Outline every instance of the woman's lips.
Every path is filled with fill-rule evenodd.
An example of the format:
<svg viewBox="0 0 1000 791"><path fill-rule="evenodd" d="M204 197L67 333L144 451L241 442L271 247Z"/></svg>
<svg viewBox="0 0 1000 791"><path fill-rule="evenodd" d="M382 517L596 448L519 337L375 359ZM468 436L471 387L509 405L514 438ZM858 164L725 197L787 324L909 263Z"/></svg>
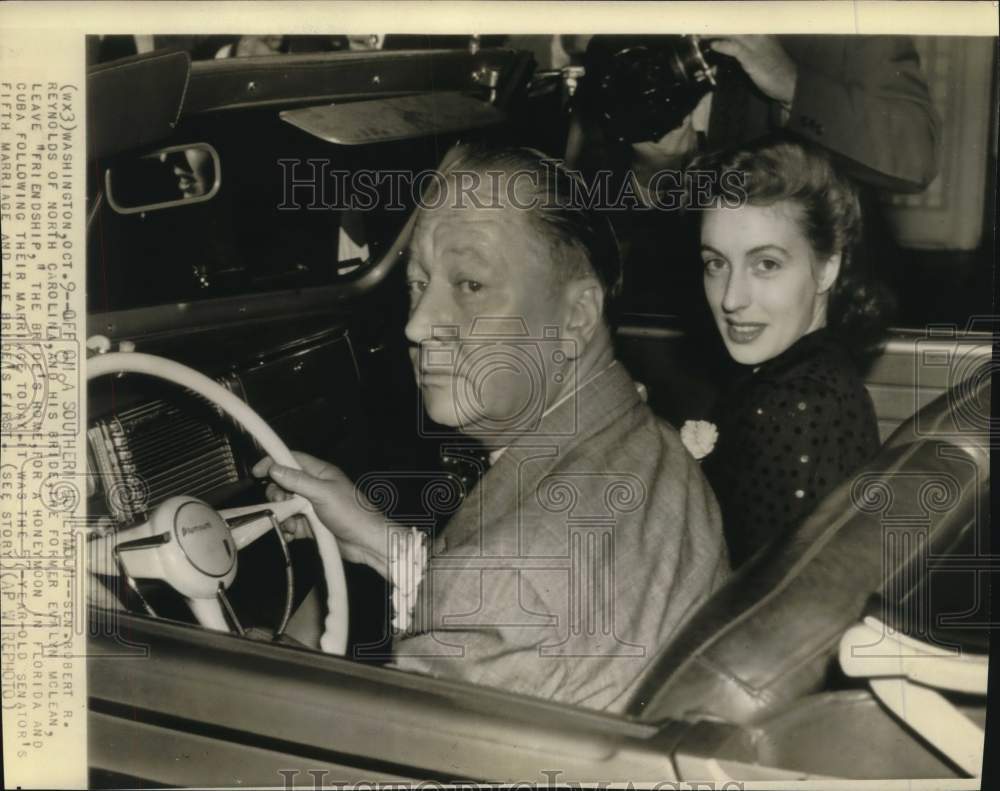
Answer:
<svg viewBox="0 0 1000 791"><path fill-rule="evenodd" d="M757 339L768 325L762 323L732 322L727 320L727 336L731 342L739 344L747 344L751 343Z"/></svg>

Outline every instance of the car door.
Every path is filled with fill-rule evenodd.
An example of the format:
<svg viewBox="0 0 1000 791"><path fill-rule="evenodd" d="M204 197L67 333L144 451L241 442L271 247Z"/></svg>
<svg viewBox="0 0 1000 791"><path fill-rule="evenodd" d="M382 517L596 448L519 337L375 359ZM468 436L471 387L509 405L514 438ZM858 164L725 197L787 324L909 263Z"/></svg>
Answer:
<svg viewBox="0 0 1000 791"><path fill-rule="evenodd" d="M192 626L117 612L92 610L88 644L89 758L94 786L141 782L185 786L303 786L364 781L528 781L553 784L569 781L612 781L623 778L673 781L671 747L686 727L677 722L658 727L619 717L462 683L360 664L349 659L202 630Z"/></svg>

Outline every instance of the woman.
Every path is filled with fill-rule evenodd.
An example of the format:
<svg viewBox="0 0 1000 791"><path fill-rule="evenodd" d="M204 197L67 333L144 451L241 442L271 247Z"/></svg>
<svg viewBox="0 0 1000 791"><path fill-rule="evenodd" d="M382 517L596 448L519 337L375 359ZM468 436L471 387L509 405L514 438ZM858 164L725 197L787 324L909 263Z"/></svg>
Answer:
<svg viewBox="0 0 1000 791"><path fill-rule="evenodd" d="M726 155L712 163L716 174L743 172L745 200L732 201L732 175L714 181L731 189L701 214L701 248L705 294L721 339L733 360L745 367L716 410L718 444L703 464L719 500L734 569L779 534L798 526L821 499L878 451L879 440L874 407L847 349L864 345L880 322L883 311L872 287L862 282L856 250L862 228L857 190L835 170L826 156L793 143L777 142Z"/></svg>

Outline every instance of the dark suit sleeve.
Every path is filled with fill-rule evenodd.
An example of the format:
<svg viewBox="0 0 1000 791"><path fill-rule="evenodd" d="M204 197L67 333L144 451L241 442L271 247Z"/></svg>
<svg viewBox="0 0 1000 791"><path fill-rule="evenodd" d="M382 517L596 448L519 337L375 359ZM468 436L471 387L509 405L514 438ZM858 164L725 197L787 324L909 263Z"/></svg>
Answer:
<svg viewBox="0 0 1000 791"><path fill-rule="evenodd" d="M786 127L791 131L814 141L852 161L863 172L856 174L877 186L898 191L918 191L926 187L937 173L940 124L932 103L916 50L908 37L872 36L844 36L843 60L839 65L799 62L795 94Z"/></svg>

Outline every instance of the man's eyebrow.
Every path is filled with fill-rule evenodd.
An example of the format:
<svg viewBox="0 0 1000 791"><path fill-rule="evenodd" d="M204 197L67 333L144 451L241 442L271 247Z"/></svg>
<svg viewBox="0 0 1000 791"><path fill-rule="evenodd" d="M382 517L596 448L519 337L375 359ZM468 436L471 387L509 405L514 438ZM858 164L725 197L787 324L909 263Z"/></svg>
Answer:
<svg viewBox="0 0 1000 791"><path fill-rule="evenodd" d="M444 253L458 255L474 259L475 262L487 265L488 261L481 248L475 244L459 243L445 247Z"/></svg>
<svg viewBox="0 0 1000 791"><path fill-rule="evenodd" d="M414 251L407 251L405 254L405 267L408 274L410 271L417 269L421 271L426 271L418 254Z"/></svg>
<svg viewBox="0 0 1000 791"><path fill-rule="evenodd" d="M783 254L788 255L787 249L778 244L767 244L755 246L746 251L747 255L757 254L769 250L775 250ZM700 246L701 251L708 251L725 258L725 254L710 245L702 243Z"/></svg>

